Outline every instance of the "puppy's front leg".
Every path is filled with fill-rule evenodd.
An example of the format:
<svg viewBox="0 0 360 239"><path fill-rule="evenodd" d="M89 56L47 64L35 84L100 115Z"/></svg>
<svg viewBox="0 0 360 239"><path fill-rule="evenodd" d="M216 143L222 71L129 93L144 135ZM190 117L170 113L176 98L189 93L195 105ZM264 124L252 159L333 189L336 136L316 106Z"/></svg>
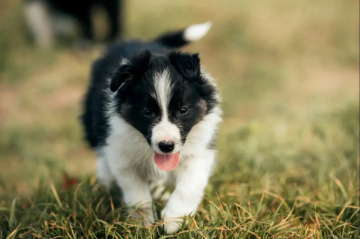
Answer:
<svg viewBox="0 0 360 239"><path fill-rule="evenodd" d="M127 169L122 169L117 172L116 176L116 180L123 193L124 202L128 207L139 206L144 218L144 225L150 225L154 222L154 218L152 208L152 200L149 187L147 182L140 177L136 172L131 169L125 168ZM132 215L136 217L140 215Z"/></svg>
<svg viewBox="0 0 360 239"><path fill-rule="evenodd" d="M170 197L168 202L161 214L165 223L164 228L166 233L169 234L177 232L181 226L184 216L195 214L196 210L202 199L204 193L204 189L206 186L211 173L213 162L214 164L214 153L208 152L209 153L201 157L188 159L186 167L184 171L179 173L175 190Z"/></svg>

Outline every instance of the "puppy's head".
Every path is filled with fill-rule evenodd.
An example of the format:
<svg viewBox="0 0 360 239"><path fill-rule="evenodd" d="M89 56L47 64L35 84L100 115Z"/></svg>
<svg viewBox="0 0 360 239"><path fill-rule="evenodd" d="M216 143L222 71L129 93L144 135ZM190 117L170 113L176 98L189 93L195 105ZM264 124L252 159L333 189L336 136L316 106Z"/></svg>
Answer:
<svg viewBox="0 0 360 239"><path fill-rule="evenodd" d="M160 169L169 171L175 168L179 160L179 153L186 140L189 133L194 126L203 119L203 117L213 109L217 103L215 87L201 74L200 65L200 60L197 54L192 54L173 52L163 55L153 55L147 50L137 54L129 59L117 69L111 81L110 87L113 92L117 92L115 96L117 113L142 134L155 153L155 162Z"/></svg>

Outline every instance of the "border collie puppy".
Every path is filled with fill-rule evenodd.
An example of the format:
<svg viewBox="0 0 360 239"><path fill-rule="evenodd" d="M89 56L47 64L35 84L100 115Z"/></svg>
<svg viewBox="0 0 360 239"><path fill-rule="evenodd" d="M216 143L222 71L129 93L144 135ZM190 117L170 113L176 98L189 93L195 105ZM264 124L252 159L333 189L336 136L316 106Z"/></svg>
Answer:
<svg viewBox="0 0 360 239"><path fill-rule="evenodd" d="M113 40L121 34L121 26L119 17L121 5L123 0L44 0L26 0L25 5L25 15L28 26L36 44L41 47L45 48L53 45L54 40L57 33L65 34L71 32L71 24L76 21L80 27L82 36L85 40L92 41L93 39L93 28L91 12L92 8L96 5L101 6L105 11L108 17L108 21L110 28L107 38L108 41Z"/></svg>
<svg viewBox="0 0 360 239"><path fill-rule="evenodd" d="M213 80L201 67L198 54L181 53L175 49L203 37L210 28L210 22L192 26L180 31L166 34L150 42L135 40L119 43L109 47L103 56L93 64L90 85L86 95L82 120L87 141L97 153L97 169L99 181L108 187L114 180L122 190L125 204L130 207L138 205L143 215L145 225L151 225L155 220L152 208L152 199L148 182L162 181L176 186L161 214L165 223L164 228L166 233L173 233L179 230L184 216L193 215L202 199L205 188L215 163L215 154L213 143L218 124L221 120L221 111L219 107L220 96Z"/></svg>

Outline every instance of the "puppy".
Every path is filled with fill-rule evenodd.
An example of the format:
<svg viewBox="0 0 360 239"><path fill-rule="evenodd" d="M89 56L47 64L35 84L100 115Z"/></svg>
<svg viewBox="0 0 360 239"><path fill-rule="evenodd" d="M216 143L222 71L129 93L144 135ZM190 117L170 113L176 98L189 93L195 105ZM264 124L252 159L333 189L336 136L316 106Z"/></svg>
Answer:
<svg viewBox="0 0 360 239"><path fill-rule="evenodd" d="M161 214L165 222L164 229L169 234L178 231L185 215L194 215L201 200L215 162L214 139L218 124L221 120L220 99L219 93L213 80L201 67L198 54L181 53L175 49L203 37L210 28L210 22L192 26L180 31L166 34L150 42L135 40L119 43L109 47L103 56L93 64L90 84L85 99L82 120L87 141L97 153L97 169L99 181L108 187L114 180L123 191L124 201L127 206L138 206L144 216L144 225L151 225L155 220L152 208L152 199L149 187L149 181L163 181L176 186Z"/></svg>
<svg viewBox="0 0 360 239"><path fill-rule="evenodd" d="M94 39L91 12L92 8L96 5L101 6L105 11L108 17L110 29L106 41L112 41L121 34L121 23L119 17L123 0L63 0L26 0L25 5L25 15L28 26L36 44L43 48L51 47L54 43L55 35L59 33L62 34L71 34L71 25L73 22L77 22L81 29L81 34L85 41L93 41Z"/></svg>

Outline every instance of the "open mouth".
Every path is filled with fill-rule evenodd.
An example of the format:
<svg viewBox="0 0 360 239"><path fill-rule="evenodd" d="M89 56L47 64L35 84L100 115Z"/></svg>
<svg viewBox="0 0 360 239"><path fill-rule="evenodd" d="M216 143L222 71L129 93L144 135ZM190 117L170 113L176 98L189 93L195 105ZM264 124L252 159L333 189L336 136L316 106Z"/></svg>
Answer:
<svg viewBox="0 0 360 239"><path fill-rule="evenodd" d="M155 153L154 160L155 164L157 165L160 170L165 171L170 171L174 170L177 166L179 162L179 152L172 154L163 154Z"/></svg>

